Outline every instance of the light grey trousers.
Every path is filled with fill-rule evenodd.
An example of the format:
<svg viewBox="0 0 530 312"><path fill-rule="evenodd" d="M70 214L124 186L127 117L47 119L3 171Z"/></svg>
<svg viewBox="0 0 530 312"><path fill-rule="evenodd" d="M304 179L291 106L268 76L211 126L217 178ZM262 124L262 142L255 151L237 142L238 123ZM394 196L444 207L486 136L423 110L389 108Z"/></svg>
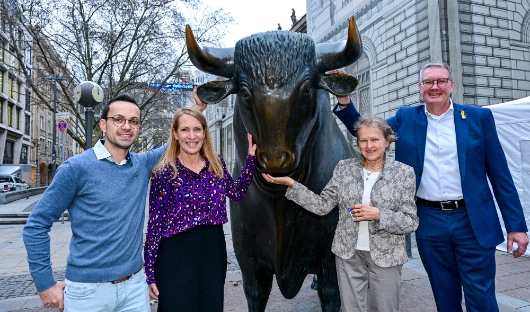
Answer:
<svg viewBox="0 0 530 312"><path fill-rule="evenodd" d="M399 303L402 265L385 268L377 266L372 260L369 251L356 250L354 256L350 259L342 259L336 255L336 267L340 292L342 312L352 312L367 311L367 297L368 285L370 285L371 311L383 312L392 311L399 311Z"/></svg>

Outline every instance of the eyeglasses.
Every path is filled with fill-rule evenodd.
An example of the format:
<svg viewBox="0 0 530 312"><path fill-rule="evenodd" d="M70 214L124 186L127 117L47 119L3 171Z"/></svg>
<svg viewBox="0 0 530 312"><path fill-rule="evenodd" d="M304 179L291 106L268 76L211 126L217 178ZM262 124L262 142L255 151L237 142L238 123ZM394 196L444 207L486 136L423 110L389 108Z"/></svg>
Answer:
<svg viewBox="0 0 530 312"><path fill-rule="evenodd" d="M434 80L430 79L426 79L422 81L422 84L425 86L431 87L433 86L435 82L440 86L447 86L447 85L450 80L449 78L441 78Z"/></svg>
<svg viewBox="0 0 530 312"><path fill-rule="evenodd" d="M140 120L138 118L126 119L122 116L111 116L113 117L108 117L105 119L112 119L113 123L116 127L122 127L128 122L131 128L135 129L139 129L141 124Z"/></svg>

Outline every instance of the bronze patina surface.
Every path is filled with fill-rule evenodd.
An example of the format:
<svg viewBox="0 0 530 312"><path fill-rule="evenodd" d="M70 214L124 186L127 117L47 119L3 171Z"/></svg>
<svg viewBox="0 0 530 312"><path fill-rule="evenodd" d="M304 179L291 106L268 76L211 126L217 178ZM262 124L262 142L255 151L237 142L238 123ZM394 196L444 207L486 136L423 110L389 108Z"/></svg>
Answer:
<svg viewBox="0 0 530 312"><path fill-rule="evenodd" d="M248 145L246 134L251 133L258 147L257 153L258 169L251 185L243 201L231 203L231 219L234 248L242 272L244 289L250 311L264 311L275 275L280 290L285 298L293 298L298 292L307 274L317 274L319 282L318 292L323 311L340 311L340 299L335 268L335 261L331 246L338 217L337 208L325 216L318 216L307 211L285 198L286 187L267 183L261 176L262 172L277 176L288 175L318 194L328 182L339 160L353 157L354 153L336 123L330 110L329 93L342 95L352 92L357 85L357 79L349 75L326 75L326 71L344 67L356 61L362 53L362 43L353 17L349 20L348 39L342 42L317 44L307 35L281 30L255 34L239 40L234 48L199 47L188 25L186 32L188 51L192 62L199 69L229 79L202 84L198 90L199 97L207 103L217 103L230 94L237 94L233 120L236 149L235 177L239 175L239 171L246 158Z"/></svg>

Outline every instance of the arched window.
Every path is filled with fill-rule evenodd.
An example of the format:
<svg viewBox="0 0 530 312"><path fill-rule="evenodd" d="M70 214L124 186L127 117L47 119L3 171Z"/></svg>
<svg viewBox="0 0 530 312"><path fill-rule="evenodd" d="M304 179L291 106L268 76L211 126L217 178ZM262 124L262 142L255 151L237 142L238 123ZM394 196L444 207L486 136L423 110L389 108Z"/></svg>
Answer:
<svg viewBox="0 0 530 312"><path fill-rule="evenodd" d="M352 100L361 115L370 114L372 113L372 108L370 88L370 68L369 59L364 51L359 60L346 68L346 72L354 76L358 79L359 83L357 87L352 94Z"/></svg>
<svg viewBox="0 0 530 312"><path fill-rule="evenodd" d="M521 32L521 41L530 43L530 11L528 11L525 15L524 19L523 20Z"/></svg>
<svg viewBox="0 0 530 312"><path fill-rule="evenodd" d="M370 63L367 55L364 51L359 60L353 64L348 66L345 71L349 74L355 76L358 80L358 85L356 89L351 93L351 98L356 108L361 115L372 114L372 105L370 84L371 80ZM356 140L348 131L347 137L350 142L353 146L356 146Z"/></svg>

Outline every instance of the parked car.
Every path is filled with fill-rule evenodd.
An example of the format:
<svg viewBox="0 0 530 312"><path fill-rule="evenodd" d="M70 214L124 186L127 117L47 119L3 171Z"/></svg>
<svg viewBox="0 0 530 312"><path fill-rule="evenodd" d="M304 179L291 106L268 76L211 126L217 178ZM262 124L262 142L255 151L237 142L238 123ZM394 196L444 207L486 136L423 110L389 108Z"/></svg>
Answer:
<svg viewBox="0 0 530 312"><path fill-rule="evenodd" d="M13 191L24 190L29 188L29 185L23 181L18 177L13 175L0 175L0 188L1 192L6 192Z"/></svg>

